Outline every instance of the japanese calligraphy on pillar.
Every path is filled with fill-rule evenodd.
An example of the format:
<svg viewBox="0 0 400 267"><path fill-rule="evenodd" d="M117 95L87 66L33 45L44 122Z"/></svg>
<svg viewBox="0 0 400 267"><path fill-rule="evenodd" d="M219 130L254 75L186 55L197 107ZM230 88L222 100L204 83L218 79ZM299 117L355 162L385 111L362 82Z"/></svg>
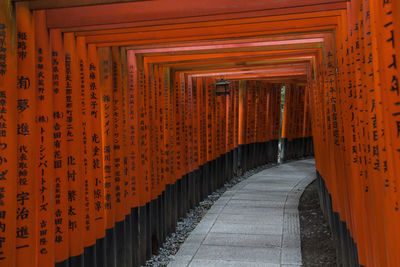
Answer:
<svg viewBox="0 0 400 267"><path fill-rule="evenodd" d="M66 138L66 122L65 117L66 113L65 82L65 75L64 54L62 44L61 30L50 30L51 54L52 74L53 88L53 112L54 126L53 130L54 152L54 223L54 238L56 254L55 255L55 261L60 262L65 260L69 257L68 236L68 185L66 155L67 155Z"/></svg>
<svg viewBox="0 0 400 267"><path fill-rule="evenodd" d="M92 161L88 163L92 165L92 173L94 181L93 195L94 199L94 216L96 232L96 238L99 239L105 237L104 210L104 191L103 168L103 164L102 133L101 131L102 127L101 121L100 98L98 59L97 48L93 45L88 45L88 58L89 80L89 89L90 99L88 105L88 111L90 114L92 125L92 135L90 138L90 150Z"/></svg>
<svg viewBox="0 0 400 267"><path fill-rule="evenodd" d="M95 244L96 242L94 223L94 195L93 193L95 185L95 181L93 178L94 167L93 169L92 146L92 137L93 133L92 128L91 112L89 109L90 98L89 81L89 73L87 55L87 49L86 42L84 37L78 37L76 41L77 55L77 59L79 66L79 77L81 108L81 129L82 143L81 150L82 148L83 179L84 207L83 211L84 227L84 246L89 247Z"/></svg>
<svg viewBox="0 0 400 267"><path fill-rule="evenodd" d="M155 127L157 131L156 143L157 159L157 170L158 184L159 182L158 189L158 195L161 195L164 189L165 177L165 172L164 174L165 167L165 163L163 158L164 152L164 141L165 135L163 129L165 117L164 106L165 108L163 93L163 87L162 80L163 74L160 66L155 66L154 70L155 74L155 78L157 86L156 91L156 113L157 118Z"/></svg>
<svg viewBox="0 0 400 267"><path fill-rule="evenodd" d="M149 77L145 81L146 86L148 94L147 95L148 103L147 107L148 118L147 122L148 128L148 135L146 135L148 138L147 144L149 145L149 156L148 154L149 162L149 172L150 190L151 200L156 198L157 194L157 184L158 186L156 171L156 162L155 139L156 135L154 127L155 127L155 94L156 88L155 81L152 74L149 70L150 66L144 63L144 69L145 77Z"/></svg>
<svg viewBox="0 0 400 267"><path fill-rule="evenodd" d="M188 163L187 172L189 173L194 170L193 169L193 138L194 140L192 131L193 127L192 125L193 121L192 119L193 115L193 108L192 104L193 98L193 89L192 84L190 79L186 83L186 104L187 110L185 113L186 135L187 157L187 165ZM187 80L186 79L183 75L183 79Z"/></svg>
<svg viewBox="0 0 400 267"><path fill-rule="evenodd" d="M16 194L17 194L15 177L17 177L17 139L15 135L17 129L16 124L17 118L15 113L17 100L17 65L15 45L15 39L14 22L11 17L11 5L9 1L1 1L0 4L0 265L5 266L16 266Z"/></svg>
<svg viewBox="0 0 400 267"><path fill-rule="evenodd" d="M137 100L138 108L137 107L138 112L137 119L138 117L137 126L137 130L139 153L139 162L141 167L137 169L138 173L137 181L139 198L139 205L144 206L147 202L147 198L149 191L148 179L147 172L147 161L146 154L147 150L146 141L146 125L145 121L146 113L146 107L145 103L146 99L145 84L144 78L145 79L143 68L139 68L136 59L132 61L136 64L138 74L137 79L138 79L137 83L138 96Z"/></svg>
<svg viewBox="0 0 400 267"><path fill-rule="evenodd" d="M131 214L132 201L131 185L131 178L129 173L128 154L128 133L129 129L128 122L128 116L129 112L128 108L129 104L128 90L127 57L127 52L124 47L120 47L120 55L121 81L121 85L122 117L122 153L123 157L122 164L123 188L123 198L125 210L125 215Z"/></svg>
<svg viewBox="0 0 400 267"><path fill-rule="evenodd" d="M18 155L17 193L17 227L16 232L17 266L26 266L31 264L31 259L36 257L36 235L35 231L36 225L35 182L36 155L35 154L36 145L35 138L35 127L36 97L35 99L36 89L35 56L34 24L32 15L27 5L19 3L17 6L17 62L18 66L17 87L17 110L18 114L17 131L18 144L17 151Z"/></svg>
<svg viewBox="0 0 400 267"><path fill-rule="evenodd" d="M174 123L175 131L175 161L176 159L175 167L177 179L181 179L180 178L182 174L181 161L181 126L182 128L180 117L180 96L178 78L178 76L175 72L174 79L175 83L174 84L174 91L173 89L174 95L174 113L175 121L174 119L175 125Z"/></svg>
<svg viewBox="0 0 400 267"><path fill-rule="evenodd" d="M158 93L159 85L157 75L157 66L153 66L151 70L150 78L151 96L150 100L151 114L150 126L151 128L151 142L150 140L151 148L151 154L152 158L151 162L152 182L153 180L152 189L152 199L157 198L160 190L160 178L159 169L160 163L159 150L158 145L159 147L159 134L158 130L159 118L158 108L159 102Z"/></svg>
<svg viewBox="0 0 400 267"><path fill-rule="evenodd" d="M142 205L144 205L150 201L151 195L151 176L150 169L151 171L150 158L151 154L150 147L150 119L149 108L150 102L149 100L150 90L148 82L148 77L143 67L143 60L141 57L137 62L138 69L139 98L139 135L140 161L142 168L141 172L141 176L143 180L143 186L141 190L143 190L143 198Z"/></svg>
<svg viewBox="0 0 400 267"><path fill-rule="evenodd" d="M181 148L182 170L182 175L184 175L188 173L188 148L189 150L188 143L188 127L186 118L187 118L189 110L188 109L188 98L187 89L183 73L178 73L178 77L180 97L180 108L181 114L180 112L181 128Z"/></svg>
<svg viewBox="0 0 400 267"><path fill-rule="evenodd" d="M233 96L234 96L233 102L234 124L234 146L236 149L239 145L239 81L235 81L233 84L233 88L234 92Z"/></svg>
<svg viewBox="0 0 400 267"><path fill-rule="evenodd" d="M167 103L164 103L164 87L162 82L163 74L161 66L155 66L154 70L157 87L156 94L156 105L157 123L155 127L157 130L156 145L157 145L156 149L157 153L157 175L159 183L158 190L159 196L163 192L165 184L165 165L164 156L165 152L164 147L166 132L164 132L165 116L165 112L164 108Z"/></svg>
<svg viewBox="0 0 400 267"><path fill-rule="evenodd" d="M393 10L393 1L389 0L385 0L379 5L372 1L371 6L374 7L374 17L377 22L376 27L378 38L378 43L377 47L378 51L384 51L384 53L380 54L380 75L382 83L382 100L384 107L385 115L390 117L387 120L388 123L387 132L378 133L378 136L386 137L382 134L388 134L388 137L393 146L395 153L392 158L393 160L392 165L397 167L400 163L400 103L399 99L400 95L400 86L399 77L400 73L399 58L399 51L397 49L398 43L399 29L395 27L395 16L399 17L395 10ZM393 178L386 182L391 188L391 193L396 195L396 200L393 200L393 207L396 212L400 210L400 206L398 196L398 180L399 170L395 167ZM390 169L389 166L385 166L385 169Z"/></svg>
<svg viewBox="0 0 400 267"><path fill-rule="evenodd" d="M213 160L213 149L212 142L213 138L212 133L212 128L213 124L212 124L213 100L214 99L212 93L214 92L213 87L213 85L209 79L205 78L203 80L203 85L204 83L206 89L205 92L205 103L206 107L205 111L206 117L206 137L207 135L206 141L207 153L206 157L206 161L209 162Z"/></svg>
<svg viewBox="0 0 400 267"><path fill-rule="evenodd" d="M166 174L169 176L168 181L169 184L173 184L176 176L175 173L175 159L174 161L175 153L175 148L174 113L173 103L174 103L173 91L173 87L170 82L171 77L170 76L170 68L163 68L164 73L163 77L164 81L164 91L166 99L165 102L167 106L166 111L165 129L168 133L168 137L165 141L165 147L166 153L165 157L166 163Z"/></svg>
<svg viewBox="0 0 400 267"><path fill-rule="evenodd" d="M197 78L193 78L193 83L196 82L197 92L197 107L198 121L199 119L198 126L199 132L198 136L199 140L199 165L201 166L205 164L207 151L206 150L206 124L205 115L206 117L205 110L205 88L203 83L203 79L202 79L198 77Z"/></svg>
<svg viewBox="0 0 400 267"><path fill-rule="evenodd" d="M215 103L213 107L214 107L214 111L213 124L214 125L213 130L213 134L214 134L213 138L214 144L213 142L214 148L214 159L219 157L221 153L221 141L222 143L221 136L221 118L222 100L220 96L216 96L215 91L215 82L216 82L213 78L212 83L213 81L213 95Z"/></svg>
<svg viewBox="0 0 400 267"><path fill-rule="evenodd" d="M192 131L193 141L193 157L194 169L198 169L199 165L199 156L200 148L199 150L200 142L200 136L199 131L200 133L199 114L199 89L197 86L197 80L195 79L189 79L192 84L192 95L193 117L193 127Z"/></svg>
<svg viewBox="0 0 400 267"><path fill-rule="evenodd" d="M163 88L161 79L162 75L160 71L160 67L157 65L153 67L153 77L155 86L154 89L154 111L153 118L154 149L153 148L154 154L155 164L154 172L156 184L156 192L153 196L158 197L162 193L164 186L164 175L165 163L163 159L164 147L164 135L162 129L164 124L165 114L163 109L163 105L164 101L162 91Z"/></svg>
<svg viewBox="0 0 400 267"><path fill-rule="evenodd" d="M139 157L138 144L138 124L137 126L138 118L138 99L137 76L137 72L135 59L135 55L132 50L128 50L127 53L128 82L128 136L129 158L128 156L129 168L128 173L131 180L130 184L131 188L132 200L133 207L137 207L139 194L138 193L138 177L139 167L138 161Z"/></svg>
<svg viewBox="0 0 400 267"><path fill-rule="evenodd" d="M103 159L104 195L104 206L106 217L106 229L109 229L113 227L115 222L115 195L114 191L115 189L113 175L113 136L112 105L113 101L112 84L112 63L111 48L107 47L102 48L98 48L98 54L100 70L99 69L100 78L101 106L102 129Z"/></svg>
<svg viewBox="0 0 400 267"><path fill-rule="evenodd" d="M121 221L125 218L124 209L124 184L123 161L122 139L123 129L122 118L123 114L122 91L122 80L121 63L120 56L119 47L112 47L112 92L113 96L112 107L112 118L113 136L112 147L114 155L113 162L112 162L114 170L113 176L114 180L114 184L116 207L116 220Z"/></svg>
<svg viewBox="0 0 400 267"><path fill-rule="evenodd" d="M68 191L68 221L70 256L76 256L83 253L83 233L84 223L82 214L83 208L83 194L82 163L81 159L82 149L81 111L80 107L81 103L81 93L79 81L79 67L76 52L76 41L73 33L66 33L64 36L65 62L65 71L66 91L65 95L66 99L66 122L67 160L67 177L69 186Z"/></svg>
<svg viewBox="0 0 400 267"><path fill-rule="evenodd" d="M54 258L55 254L54 247L54 223L53 219L54 209L53 203L54 187L53 179L54 175L54 169L53 130L54 126L53 121L53 98L50 50L49 45L49 38L46 23L45 11L37 11L34 13L35 19L36 41L36 48L37 100L37 110L35 119L39 143L36 156L38 161L36 165L36 172L37 176L36 180L39 184L37 186L38 212L37 241L38 245L37 249L39 254L38 261L38 266L49 266L54 263Z"/></svg>

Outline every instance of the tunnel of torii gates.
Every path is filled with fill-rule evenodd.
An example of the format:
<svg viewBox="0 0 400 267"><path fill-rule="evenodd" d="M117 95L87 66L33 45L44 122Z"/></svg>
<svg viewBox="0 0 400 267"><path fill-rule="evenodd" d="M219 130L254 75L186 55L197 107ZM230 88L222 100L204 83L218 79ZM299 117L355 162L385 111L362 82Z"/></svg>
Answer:
<svg viewBox="0 0 400 267"><path fill-rule="evenodd" d="M344 266L400 266L400 225L398 184L400 172L400 99L399 95L400 33L400 1L394 0L279 0L229 1L225 0L181 1L175 0L133 1L113 0L42 0L22 1L0 0L0 266L71 266L137 266L143 264L174 229L178 219L208 195L233 177L255 167L277 161L279 138L282 146L282 161L315 155L321 203L337 241ZM222 77L229 82L228 94L216 95L216 84ZM281 101L284 105L281 124Z"/></svg>

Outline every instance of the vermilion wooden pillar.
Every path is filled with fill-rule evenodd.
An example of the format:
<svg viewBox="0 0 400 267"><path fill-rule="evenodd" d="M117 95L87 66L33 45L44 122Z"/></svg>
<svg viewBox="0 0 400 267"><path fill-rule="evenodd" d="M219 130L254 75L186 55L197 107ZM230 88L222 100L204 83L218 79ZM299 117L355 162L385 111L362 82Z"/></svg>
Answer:
<svg viewBox="0 0 400 267"><path fill-rule="evenodd" d="M94 186L93 190L94 212L94 225L96 241L96 263L99 266L104 266L105 262L105 249L104 242L106 225L105 202L105 182L103 174L104 167L104 163L102 131L102 116L101 105L102 103L100 87L100 67L97 48L92 45L88 45L88 62L87 66L89 74L88 81L89 79L88 89L90 97L88 104L88 110L92 127L92 134L89 138L89 153L91 153L92 161L87 164L92 165L93 170L92 171Z"/></svg>
<svg viewBox="0 0 400 267"><path fill-rule="evenodd" d="M14 21L11 10L12 7L8 1L2 1L0 4L1 51L0 72L0 101L1 109L5 112L1 115L2 127L0 131L0 170L1 176L5 178L0 180L0 190L2 193L2 198L0 204L0 224L3 229L0 234L0 239L2 243L0 250L0 264L7 266L16 266L16 234L17 203L16 199L17 189L15 182L11 177L17 177L17 136L16 138L18 116L16 112L18 95L16 86L17 82L17 63L16 38L16 32L13 25Z"/></svg>
<svg viewBox="0 0 400 267"><path fill-rule="evenodd" d="M106 266L114 266L116 259L115 231L114 229L116 218L116 208L115 181L113 176L114 170L114 153L113 140L114 136L113 117L113 110L112 73L112 56L110 47L98 48L99 74L99 87L101 103L102 134L103 166L104 200L105 222L106 231L105 240L105 249L108 251L106 259Z"/></svg>
<svg viewBox="0 0 400 267"><path fill-rule="evenodd" d="M39 201L36 203L37 215L37 240L38 265L45 266L50 266L54 264L54 258L55 254L54 245L54 223L53 219L54 209L54 203L53 199L54 191L54 182L52 178L54 174L54 158L53 133L53 92L51 74L51 53L49 45L49 38L45 22L45 11L38 11L34 13L35 23L36 45L35 43L36 56L35 67L36 65L37 87L36 96L37 102L37 109L35 118L37 135L39 142L35 155L38 160L36 171L37 182L36 187L36 193Z"/></svg>
<svg viewBox="0 0 400 267"><path fill-rule="evenodd" d="M17 39L17 68L18 74L17 79L17 113L15 114L18 118L17 127L17 142L18 164L17 180L17 193L16 197L17 201L16 250L16 266L22 266L31 264L33 258L36 262L37 256L37 234L36 230L37 222L37 209L35 201L37 197L36 185L37 183L36 174L37 160L36 128L35 117L37 97L36 96L37 89L36 76L36 64L35 33L34 20L29 8L26 4L19 3L16 7Z"/></svg>
<svg viewBox="0 0 400 267"><path fill-rule="evenodd" d="M55 234L54 238L55 246L55 262L60 263L65 262L69 257L69 245L68 222L68 195L69 189L67 159L67 142L66 101L66 84L65 58L61 31L53 29L50 33L51 54L53 91L53 107L54 127L53 131L54 151L54 174L55 178L54 185L54 212Z"/></svg>

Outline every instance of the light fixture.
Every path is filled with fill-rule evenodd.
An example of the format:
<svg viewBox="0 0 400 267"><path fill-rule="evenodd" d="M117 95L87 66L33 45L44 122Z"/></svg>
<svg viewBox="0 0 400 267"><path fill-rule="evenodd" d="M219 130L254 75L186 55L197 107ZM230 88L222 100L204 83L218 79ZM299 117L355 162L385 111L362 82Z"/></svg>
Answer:
<svg viewBox="0 0 400 267"><path fill-rule="evenodd" d="M228 95L230 93L229 88L230 82L227 81L222 78L221 79L221 80L215 83L215 92L217 96L222 95Z"/></svg>

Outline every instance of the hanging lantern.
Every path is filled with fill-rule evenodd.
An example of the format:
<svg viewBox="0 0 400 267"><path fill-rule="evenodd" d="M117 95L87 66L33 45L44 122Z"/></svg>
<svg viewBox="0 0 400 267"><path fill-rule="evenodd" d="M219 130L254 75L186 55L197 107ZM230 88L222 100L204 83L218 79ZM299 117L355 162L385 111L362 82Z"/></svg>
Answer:
<svg viewBox="0 0 400 267"><path fill-rule="evenodd" d="M222 78L221 79L221 80L215 83L215 88L216 88L215 92L217 96L222 95L228 95L230 93L229 88L230 82L227 81Z"/></svg>

